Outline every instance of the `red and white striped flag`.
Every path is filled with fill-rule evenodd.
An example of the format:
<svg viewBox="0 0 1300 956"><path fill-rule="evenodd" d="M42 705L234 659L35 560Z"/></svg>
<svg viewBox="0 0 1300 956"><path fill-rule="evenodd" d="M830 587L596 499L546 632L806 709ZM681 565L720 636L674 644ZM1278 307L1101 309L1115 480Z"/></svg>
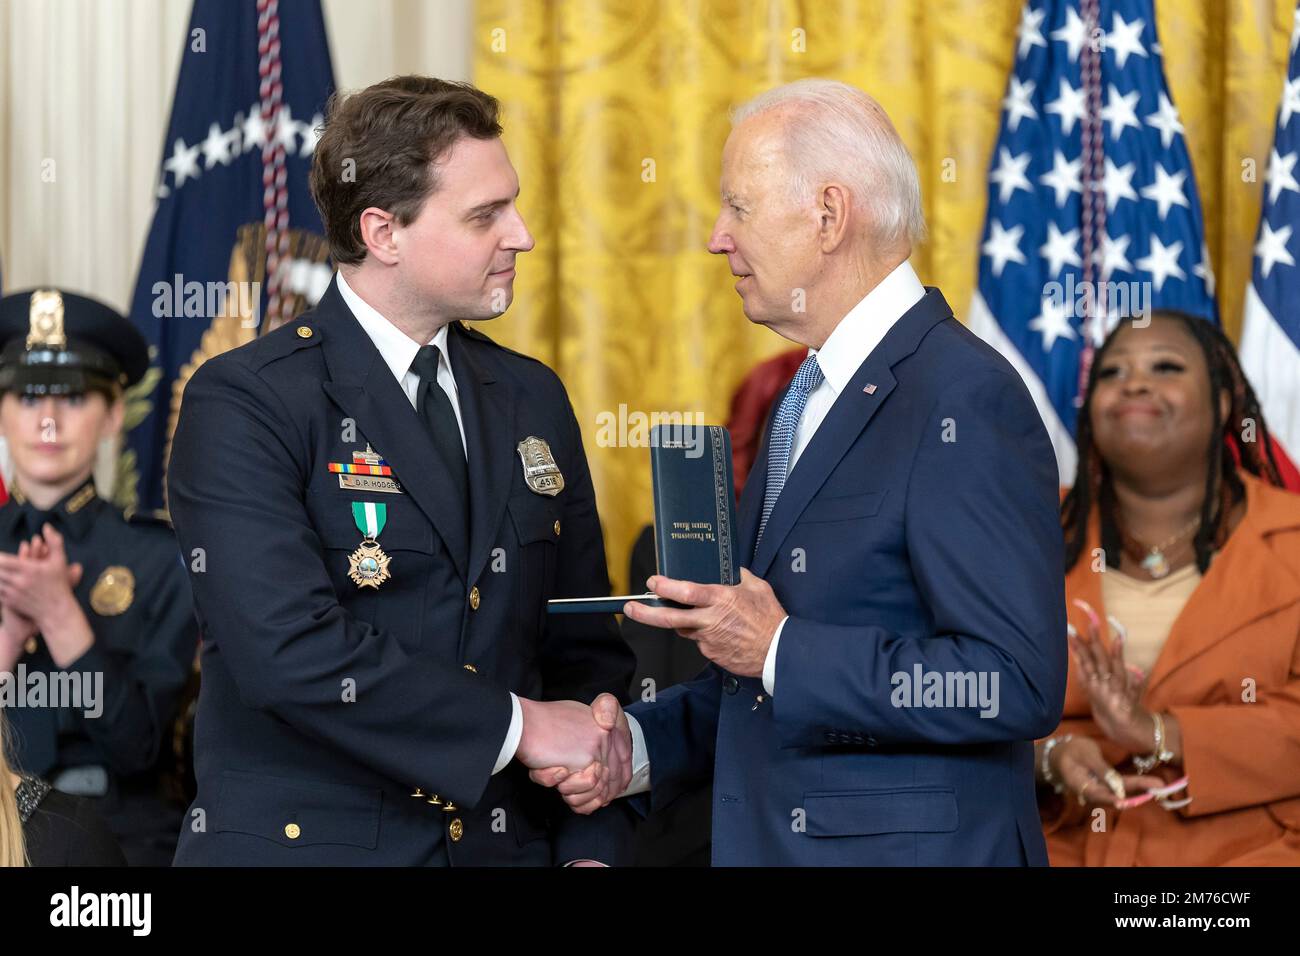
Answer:
<svg viewBox="0 0 1300 956"><path fill-rule="evenodd" d="M1297 167L1300 160L1300 8L1298 4L1291 36L1289 69L1278 114L1275 141L1268 166L1260 226L1256 245L1252 282L1247 286L1240 355L1243 366L1256 392L1271 435L1293 461L1300 452L1300 264L1300 171ZM1293 477L1296 471L1279 460L1279 465ZM1287 483L1295 490L1300 490L1293 480Z"/></svg>

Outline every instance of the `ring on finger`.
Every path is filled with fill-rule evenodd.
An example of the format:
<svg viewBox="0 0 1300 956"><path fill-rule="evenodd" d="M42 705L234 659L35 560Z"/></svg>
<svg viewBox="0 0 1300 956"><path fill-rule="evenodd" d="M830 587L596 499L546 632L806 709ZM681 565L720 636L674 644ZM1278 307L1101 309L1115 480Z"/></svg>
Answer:
<svg viewBox="0 0 1300 956"><path fill-rule="evenodd" d="M1126 795L1122 777L1117 770L1111 768L1104 774L1104 782L1119 799L1125 799Z"/></svg>

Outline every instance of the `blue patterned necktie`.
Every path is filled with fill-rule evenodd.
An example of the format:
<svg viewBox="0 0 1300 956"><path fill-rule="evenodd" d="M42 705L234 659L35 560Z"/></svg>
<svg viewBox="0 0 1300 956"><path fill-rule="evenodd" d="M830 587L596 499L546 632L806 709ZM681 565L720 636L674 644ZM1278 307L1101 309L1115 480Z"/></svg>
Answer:
<svg viewBox="0 0 1300 956"><path fill-rule="evenodd" d="M769 518L786 481L795 432L805 408L808 396L822 381L824 377L814 354L810 354L801 363L777 411L769 443L765 492L762 512L755 547L756 552Z"/></svg>

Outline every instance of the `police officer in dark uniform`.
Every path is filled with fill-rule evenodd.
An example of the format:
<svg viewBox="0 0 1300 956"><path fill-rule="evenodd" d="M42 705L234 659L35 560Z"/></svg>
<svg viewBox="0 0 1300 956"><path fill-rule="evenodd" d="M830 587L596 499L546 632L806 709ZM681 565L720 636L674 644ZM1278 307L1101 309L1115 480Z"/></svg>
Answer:
<svg viewBox="0 0 1300 956"><path fill-rule="evenodd" d="M493 318L509 301L514 259L534 244L513 204L519 183L500 143L495 100L470 86L402 76L333 103L315 153L312 186L339 272L314 310L201 365L186 386L168 473L169 504L191 573L204 647L195 747L198 792L182 828L176 865L613 865L629 861L633 821L619 803L583 817L529 778L529 769L561 766L576 772L631 759L597 719L602 703L624 698L635 661L609 615L546 615L546 600L609 594L601 529L579 427L560 379L542 363L498 345L461 321Z"/></svg>
<svg viewBox="0 0 1300 956"><path fill-rule="evenodd" d="M147 344L129 320L101 302L63 291L48 289L11 294L0 300L0 426L14 465L9 501L0 510L0 671L12 674L0 695L14 738L20 770L46 779L58 790L92 799L133 865L168 865L174 849L181 808L165 795L161 770L180 693L192 670L198 640L191 593L174 536L166 522L150 515L127 516L97 494L92 476L99 444L120 434L124 412L123 389L140 381L148 366Z"/></svg>

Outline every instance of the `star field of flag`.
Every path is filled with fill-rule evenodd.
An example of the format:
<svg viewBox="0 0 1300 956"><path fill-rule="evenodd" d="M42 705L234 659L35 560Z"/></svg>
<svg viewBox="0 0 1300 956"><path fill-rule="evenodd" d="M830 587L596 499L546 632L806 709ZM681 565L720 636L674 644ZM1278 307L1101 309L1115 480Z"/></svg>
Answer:
<svg viewBox="0 0 1300 956"><path fill-rule="evenodd" d="M1073 436L1084 328L1077 290L1083 281L1083 121L1087 104L1081 59L1086 44L1100 47L1100 113L1104 176L1097 187L1104 193L1105 230L1094 253L1094 281L1142 284L1148 307L1176 309L1217 322L1213 275L1205 246L1203 218L1181 120L1168 92L1151 0L1101 0L1096 33L1085 23L1078 0L1032 0L1025 5L1017 34L1015 59L989 175L988 210L979 263L978 290L1006 341L1019 355L1013 361L1025 376L1035 375L1066 433Z"/></svg>

